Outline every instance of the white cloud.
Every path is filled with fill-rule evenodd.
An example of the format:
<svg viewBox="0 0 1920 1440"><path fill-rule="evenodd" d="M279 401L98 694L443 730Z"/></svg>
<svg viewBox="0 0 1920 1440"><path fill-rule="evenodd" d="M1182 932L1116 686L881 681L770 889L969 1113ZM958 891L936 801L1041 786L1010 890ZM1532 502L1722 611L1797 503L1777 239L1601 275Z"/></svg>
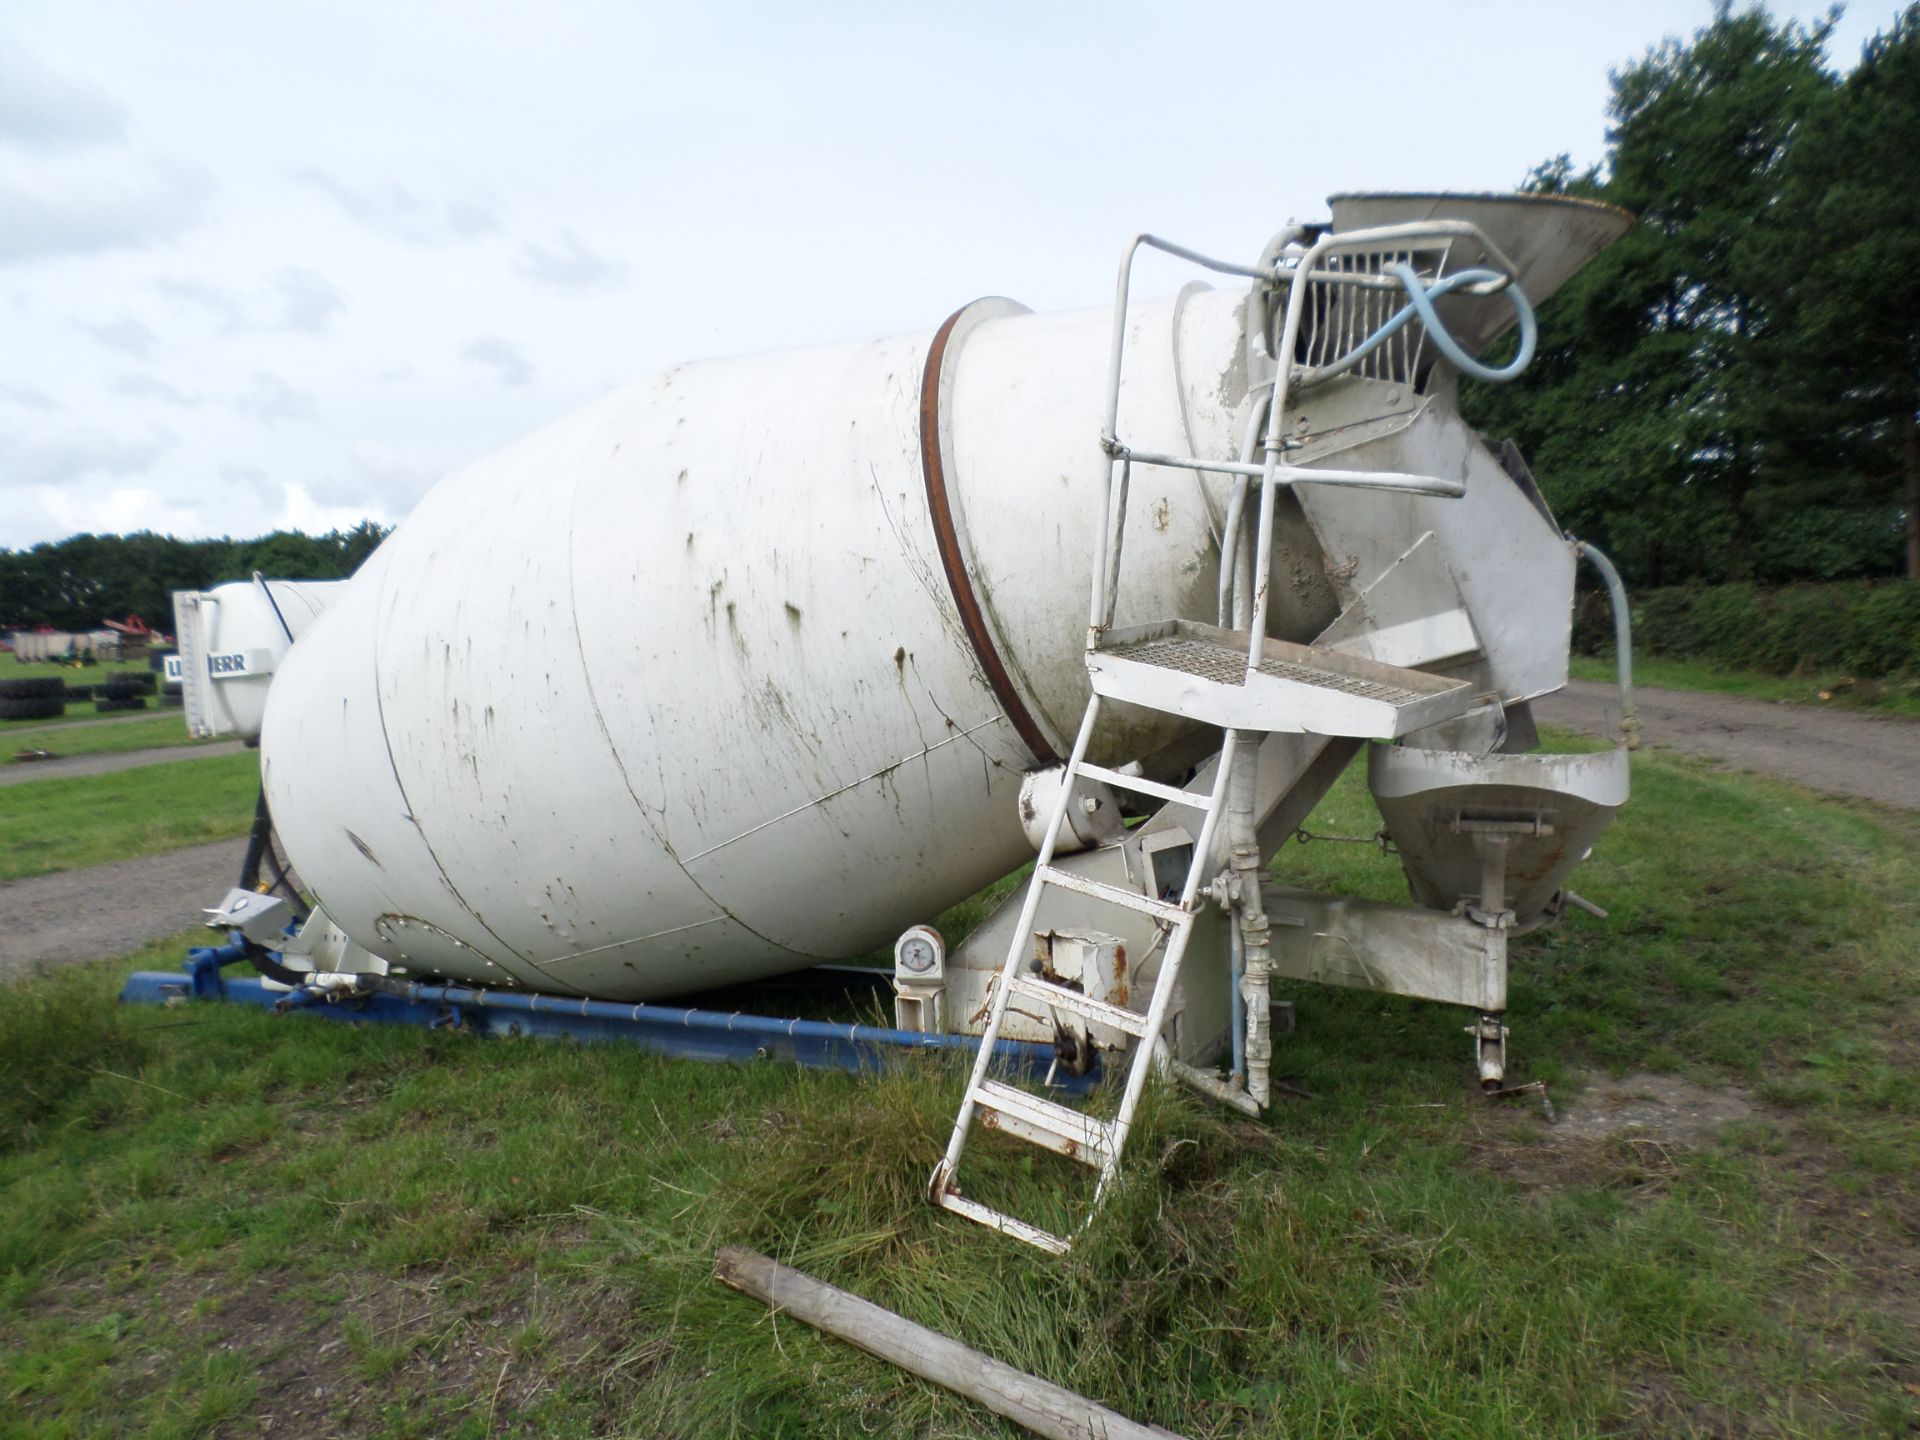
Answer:
<svg viewBox="0 0 1920 1440"><path fill-rule="evenodd" d="M522 247L515 268L524 277L559 288L583 290L604 290L620 286L626 280L627 267L589 249L572 230L563 230L554 249L532 242Z"/></svg>
<svg viewBox="0 0 1920 1440"><path fill-rule="evenodd" d="M233 398L232 407L236 413L271 424L283 421L304 421L318 418L317 399L309 393L296 389L281 377L263 370L255 370L245 389Z"/></svg>
<svg viewBox="0 0 1920 1440"><path fill-rule="evenodd" d="M520 348L504 338L496 336L483 336L469 341L460 349L462 358L492 369L503 386L515 387L528 385L534 371L532 365Z"/></svg>
<svg viewBox="0 0 1920 1440"><path fill-rule="evenodd" d="M288 267L280 271L274 281L280 308L279 325L285 329L313 333L323 332L328 329L334 317L346 310L345 298L337 287L323 275L311 269Z"/></svg>
<svg viewBox="0 0 1920 1440"><path fill-rule="evenodd" d="M111 380L109 388L116 394L135 399L150 400L183 408L196 408L202 402L199 394L186 391L156 376L134 372L123 372Z"/></svg>
<svg viewBox="0 0 1920 1440"><path fill-rule="evenodd" d="M91 427L45 439L26 439L0 431L0 487L62 487L87 479L144 473L177 444L177 436L157 424L141 436L121 436Z"/></svg>
<svg viewBox="0 0 1920 1440"><path fill-rule="evenodd" d="M496 205L486 196L471 192L450 198L429 198L393 179L371 184L353 184L320 167L310 165L291 168L288 177L329 197L351 219L388 238L412 245L435 245L493 234L502 227Z"/></svg>
<svg viewBox="0 0 1920 1440"><path fill-rule="evenodd" d="M110 321L97 323L78 320L74 322L77 327L89 334L106 347L140 359L150 357L157 343L157 336L145 323L129 315L124 315Z"/></svg>
<svg viewBox="0 0 1920 1440"><path fill-rule="evenodd" d="M50 71L7 34L0 32L0 137L25 146L50 147L109 142L124 138L127 121L125 110L118 102L85 80Z"/></svg>
<svg viewBox="0 0 1920 1440"><path fill-rule="evenodd" d="M0 265L120 250L149 249L165 243L200 223L206 216L214 187L210 176L198 166L117 152L62 156L56 163L0 154Z"/></svg>
<svg viewBox="0 0 1920 1440"><path fill-rule="evenodd" d="M0 382L0 400L20 408L45 412L59 409L59 403L43 391L33 385Z"/></svg>
<svg viewBox="0 0 1920 1440"><path fill-rule="evenodd" d="M231 292L222 287L203 281L165 277L154 282L155 290L170 301L198 311L216 325L223 333L234 334L246 330L248 323L245 307Z"/></svg>

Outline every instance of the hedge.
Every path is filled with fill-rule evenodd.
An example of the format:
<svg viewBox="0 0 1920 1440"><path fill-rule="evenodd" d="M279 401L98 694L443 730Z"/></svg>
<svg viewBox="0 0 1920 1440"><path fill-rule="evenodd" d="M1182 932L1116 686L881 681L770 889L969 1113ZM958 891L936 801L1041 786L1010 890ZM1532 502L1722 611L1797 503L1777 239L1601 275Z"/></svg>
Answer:
<svg viewBox="0 0 1920 1440"><path fill-rule="evenodd" d="M1920 582L1902 581L1809 583L1770 590L1749 585L1679 587L1630 592L1635 654L1706 660L1730 668L1782 675L1840 672L1865 678L1920 675ZM1576 609L1574 648L1588 654L1611 652L1612 622L1604 592L1582 593Z"/></svg>

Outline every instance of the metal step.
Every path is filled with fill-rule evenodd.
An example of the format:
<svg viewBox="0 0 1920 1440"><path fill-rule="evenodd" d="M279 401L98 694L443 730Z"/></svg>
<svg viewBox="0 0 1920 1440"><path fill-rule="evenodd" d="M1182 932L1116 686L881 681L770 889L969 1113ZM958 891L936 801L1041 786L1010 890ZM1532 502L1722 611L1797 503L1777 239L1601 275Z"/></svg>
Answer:
<svg viewBox="0 0 1920 1440"><path fill-rule="evenodd" d="M1180 905L1089 879L1051 865L1037 866L1034 873L1037 883L1053 885L1146 914L1169 923L1184 924L1192 922L1192 914Z"/></svg>
<svg viewBox="0 0 1920 1440"><path fill-rule="evenodd" d="M1226 727L1388 740L1460 716L1481 699L1468 681L1390 665L1320 647L1267 639L1258 666L1249 674L1247 635L1179 619L1109 632L1086 659L1094 690L1100 695Z"/></svg>
<svg viewBox="0 0 1920 1440"><path fill-rule="evenodd" d="M1145 1015L1032 976L1020 975L1011 984L1015 993L1137 1037L1145 1037L1147 1020Z"/></svg>
<svg viewBox="0 0 1920 1440"><path fill-rule="evenodd" d="M1169 803L1182 805L1205 813L1213 808L1210 796L1083 762L1076 770L1079 775L1099 780L1111 786L1158 798Z"/></svg>
<svg viewBox="0 0 1920 1440"><path fill-rule="evenodd" d="M1070 1253L1071 1242L1055 1234L968 1198L954 1191L942 1191L933 1198L941 1207L1047 1252L1060 1255Z"/></svg>
<svg viewBox="0 0 1920 1440"><path fill-rule="evenodd" d="M1104 1166L1113 1148L1110 1129L1106 1124L1090 1116L1001 1082L989 1080L981 1082L971 1094L977 1105L996 1113L1004 1128L1021 1138L1097 1168Z"/></svg>

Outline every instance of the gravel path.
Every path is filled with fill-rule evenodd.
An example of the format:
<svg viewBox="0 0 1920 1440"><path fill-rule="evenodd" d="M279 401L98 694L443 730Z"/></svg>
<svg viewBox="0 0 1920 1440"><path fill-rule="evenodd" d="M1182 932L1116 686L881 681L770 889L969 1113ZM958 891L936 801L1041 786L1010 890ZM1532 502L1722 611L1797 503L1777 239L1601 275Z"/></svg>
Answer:
<svg viewBox="0 0 1920 1440"><path fill-rule="evenodd" d="M247 843L240 838L82 869L0 884L0 982L16 979L41 966L121 955L205 921L205 908L218 904L238 878Z"/></svg>
<svg viewBox="0 0 1920 1440"><path fill-rule="evenodd" d="M236 754L245 749L244 742L236 740L198 746L182 746L115 752L106 752L45 760L9 763L0 769L0 786L9 786L45 779L99 775L150 765Z"/></svg>
<svg viewBox="0 0 1920 1440"><path fill-rule="evenodd" d="M1920 810L1920 721L1707 693L1635 687L1645 744L1721 761L1727 766L1788 779L1819 791L1867 799L1903 809ZM1620 712L1617 687L1599 682L1572 681L1564 692L1534 702L1535 716L1543 722L1596 735L1610 735Z"/></svg>

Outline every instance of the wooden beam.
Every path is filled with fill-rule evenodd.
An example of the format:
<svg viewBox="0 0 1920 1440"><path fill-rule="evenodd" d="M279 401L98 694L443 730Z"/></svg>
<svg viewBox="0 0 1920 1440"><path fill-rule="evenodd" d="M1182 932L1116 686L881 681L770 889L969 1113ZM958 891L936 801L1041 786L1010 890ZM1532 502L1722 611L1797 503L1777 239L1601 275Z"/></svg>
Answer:
<svg viewBox="0 0 1920 1440"><path fill-rule="evenodd" d="M1156 1426L1144 1426L1070 1391L1027 1374L894 1313L749 1250L730 1246L716 1253L714 1276L723 1283L882 1359L950 1389L1050 1440L1181 1440L1180 1436Z"/></svg>

